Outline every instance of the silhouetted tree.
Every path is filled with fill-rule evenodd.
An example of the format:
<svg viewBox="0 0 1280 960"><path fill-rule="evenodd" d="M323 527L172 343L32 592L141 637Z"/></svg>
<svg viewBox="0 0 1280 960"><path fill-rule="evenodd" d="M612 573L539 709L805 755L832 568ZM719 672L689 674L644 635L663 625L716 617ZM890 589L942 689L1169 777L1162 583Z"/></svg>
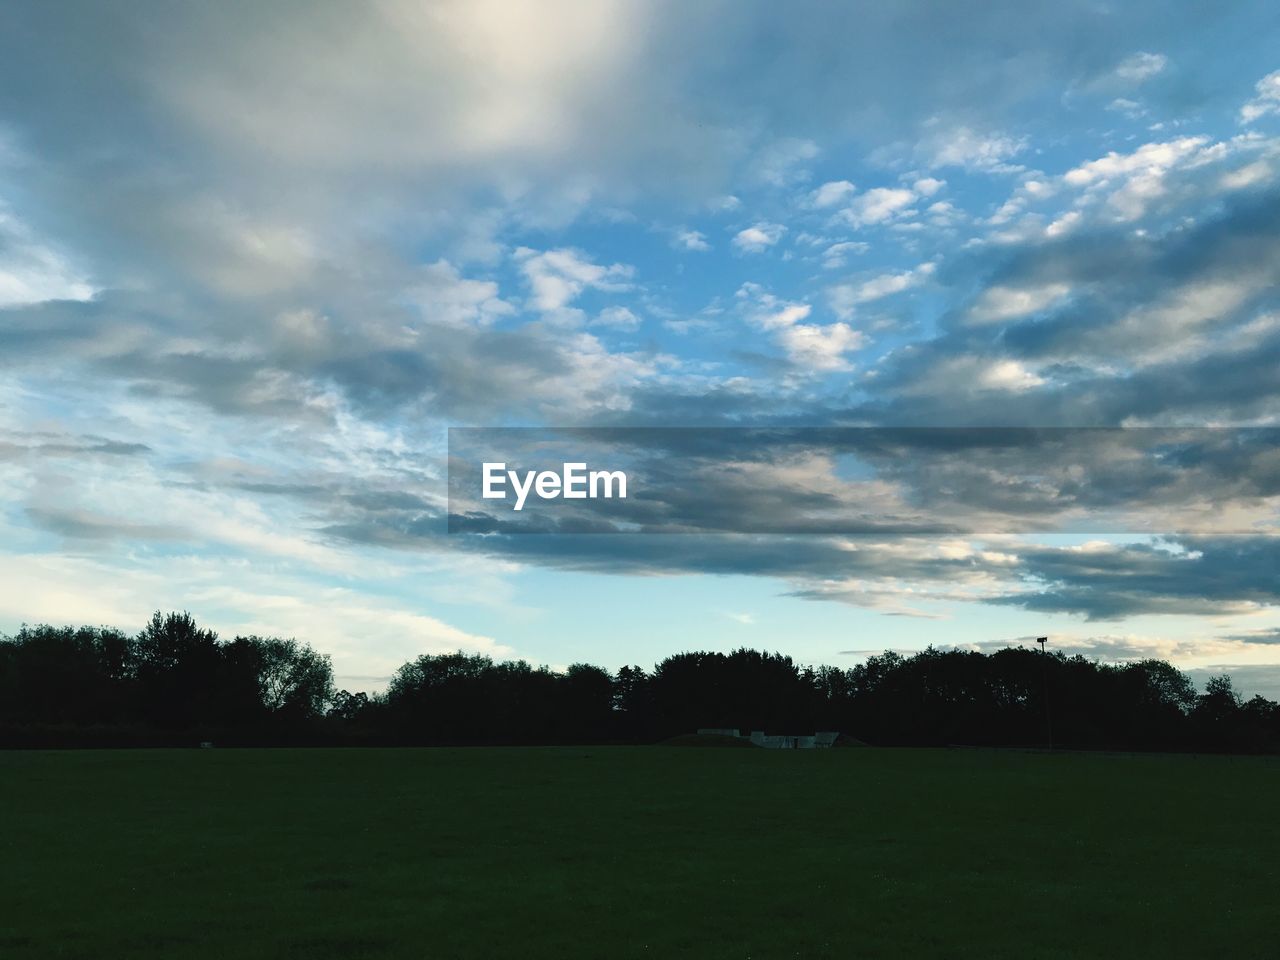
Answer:
<svg viewBox="0 0 1280 960"><path fill-rule="evenodd" d="M329 657L320 654L294 639L264 638L253 636L235 641L252 644L257 650L257 684L262 705L269 713L303 719L322 715L334 696L332 665Z"/></svg>
<svg viewBox="0 0 1280 960"><path fill-rule="evenodd" d="M187 612L164 615L157 611L136 639L137 675L144 714L151 722L168 726L186 726L213 719L219 713L219 705L215 696L222 663L216 633L199 627L193 617Z"/></svg>
<svg viewBox="0 0 1280 960"><path fill-rule="evenodd" d="M34 626L23 626L16 635L0 643L0 717L7 721L88 724L129 720L135 707L133 642L125 633L110 628Z"/></svg>
<svg viewBox="0 0 1280 960"><path fill-rule="evenodd" d="M833 728L876 744L1043 744L1045 689L1053 706L1054 742L1063 747L1280 751L1280 705L1259 696L1244 703L1226 676L1212 678L1200 695L1186 675L1158 659L1112 666L1079 657L1010 647L990 654L931 647L909 657L887 651L849 669L800 666L783 654L741 649L729 653L688 651L665 658L650 671L625 665L612 676L591 664L575 663L564 672L462 652L420 656L397 669L384 696L334 690L330 660L297 640L247 635L224 643L187 613L156 614L135 638L110 628L27 626L0 641L0 743L131 742L185 742L214 735L235 742L559 743L652 741L710 726L791 734Z"/></svg>

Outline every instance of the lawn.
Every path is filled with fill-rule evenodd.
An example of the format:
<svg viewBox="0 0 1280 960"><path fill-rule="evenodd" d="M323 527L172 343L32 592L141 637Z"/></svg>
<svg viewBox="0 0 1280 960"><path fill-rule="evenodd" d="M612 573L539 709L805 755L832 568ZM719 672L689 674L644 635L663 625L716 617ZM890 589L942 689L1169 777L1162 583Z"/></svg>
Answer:
<svg viewBox="0 0 1280 960"><path fill-rule="evenodd" d="M1280 949L1280 763L1273 759L868 749L785 751L643 748L252 750L13 752L0 754L0 957L454 958L1113 957L1275 957Z"/></svg>

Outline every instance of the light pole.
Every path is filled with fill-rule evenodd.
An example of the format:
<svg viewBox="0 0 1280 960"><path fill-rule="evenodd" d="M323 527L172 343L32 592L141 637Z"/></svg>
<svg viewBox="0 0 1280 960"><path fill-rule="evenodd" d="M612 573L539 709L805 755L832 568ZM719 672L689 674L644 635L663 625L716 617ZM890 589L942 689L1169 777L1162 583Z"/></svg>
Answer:
<svg viewBox="0 0 1280 960"><path fill-rule="evenodd" d="M1043 695L1045 710L1048 750L1053 751L1053 739L1051 709L1049 693L1047 658L1047 650L1046 645L1049 637L1036 637L1036 641L1040 646L1041 652Z"/></svg>

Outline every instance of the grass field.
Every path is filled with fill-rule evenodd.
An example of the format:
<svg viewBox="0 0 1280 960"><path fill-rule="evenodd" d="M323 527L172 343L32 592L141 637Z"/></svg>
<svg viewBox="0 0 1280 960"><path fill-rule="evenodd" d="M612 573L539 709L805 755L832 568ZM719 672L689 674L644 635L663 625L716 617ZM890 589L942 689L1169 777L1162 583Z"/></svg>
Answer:
<svg viewBox="0 0 1280 960"><path fill-rule="evenodd" d="M1268 759L855 749L823 751L700 750L652 748L12 752L0 755L0 957L472 958L1095 957L1277 957L1280 947L1280 763Z"/></svg>

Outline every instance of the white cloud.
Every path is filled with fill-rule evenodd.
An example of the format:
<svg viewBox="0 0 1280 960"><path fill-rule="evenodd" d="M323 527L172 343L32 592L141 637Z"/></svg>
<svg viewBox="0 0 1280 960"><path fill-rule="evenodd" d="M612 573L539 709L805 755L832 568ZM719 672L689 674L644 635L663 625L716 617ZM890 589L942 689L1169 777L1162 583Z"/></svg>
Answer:
<svg viewBox="0 0 1280 960"><path fill-rule="evenodd" d="M1010 359L994 359L981 355L965 354L940 358L930 366L926 373L901 389L906 396L948 394L959 397L974 391L1023 392L1043 384L1043 379L1025 367L1021 362Z"/></svg>
<svg viewBox="0 0 1280 960"><path fill-rule="evenodd" d="M1255 86L1256 96L1244 104L1240 111L1240 122L1248 124L1264 116L1280 113L1280 69L1260 79Z"/></svg>
<svg viewBox="0 0 1280 960"><path fill-rule="evenodd" d="M1012 360L1004 360L989 364L982 369L978 378L979 385L989 389L1016 392L1021 392L1043 384L1044 380L1026 368L1022 363Z"/></svg>
<svg viewBox="0 0 1280 960"><path fill-rule="evenodd" d="M885 188L881 187L869 190L856 198L842 211L841 215L851 226L858 227L880 224L904 213L916 199L915 191L903 188Z"/></svg>
<svg viewBox="0 0 1280 960"><path fill-rule="evenodd" d="M832 309L841 317L848 317L858 305L877 300L914 287L933 274L935 270L934 263L924 263L909 271L881 274L858 284L842 284L831 287L827 292Z"/></svg>
<svg viewBox="0 0 1280 960"><path fill-rule="evenodd" d="M1088 190L1112 190L1106 201L1120 221L1134 220L1144 215L1151 203L1165 194L1165 179L1171 170L1180 166L1211 161L1226 152L1223 144L1208 146L1209 138L1202 136L1191 136L1169 141L1146 143L1126 155L1113 151L1102 157L1069 170L1062 178L1067 185Z"/></svg>
<svg viewBox="0 0 1280 960"><path fill-rule="evenodd" d="M945 186L946 181L931 177L927 177L916 180L913 185L914 190L920 197L931 197Z"/></svg>
<svg viewBox="0 0 1280 960"><path fill-rule="evenodd" d="M812 311L812 306L808 304L779 301L770 295L761 298L760 307L751 314L752 321L763 330L770 331L787 328L808 317Z"/></svg>
<svg viewBox="0 0 1280 960"><path fill-rule="evenodd" d="M409 290L409 297L428 321L456 325L469 324L490 325L498 318L516 313L512 305L498 296L499 289L497 282L473 280L462 278L455 267L446 260L441 260L420 269L420 281Z"/></svg>
<svg viewBox="0 0 1280 960"><path fill-rule="evenodd" d="M1006 162L1025 148L1027 140L994 133L985 134L963 126L938 135L921 146L919 150L933 168L953 166L972 171L993 172L1014 172L1023 169Z"/></svg>
<svg viewBox="0 0 1280 960"><path fill-rule="evenodd" d="M606 266L593 263L580 251L570 248L563 248L540 252L527 247L516 249L514 256L531 289L530 303L533 308L543 313L569 319L579 312L568 309L570 304L588 288L613 292L631 289L628 281L634 272L632 267L622 264Z"/></svg>
<svg viewBox="0 0 1280 960"><path fill-rule="evenodd" d="M776 244L786 231L785 227L779 224L764 222L759 222L738 232L732 240L733 245L739 250L746 253L759 253Z"/></svg>
<svg viewBox="0 0 1280 960"><path fill-rule="evenodd" d="M1106 109L1112 112L1120 113L1131 119L1135 119L1144 115L1147 112L1140 102L1124 97L1114 99L1107 105Z"/></svg>
<svg viewBox="0 0 1280 960"><path fill-rule="evenodd" d="M602 326L622 330L635 330L640 326L641 322L640 318L625 306L611 306L602 310L591 323L594 326Z"/></svg>
<svg viewBox="0 0 1280 960"><path fill-rule="evenodd" d="M0 208L0 308L53 300L89 300L96 290L81 273L72 267L66 258L45 244L38 242L27 227Z"/></svg>
<svg viewBox="0 0 1280 960"><path fill-rule="evenodd" d="M858 349L866 343L864 335L842 322L827 325L797 324L783 329L778 336L793 363L814 371L825 372L848 369L849 365L844 356L848 352Z"/></svg>
<svg viewBox="0 0 1280 960"><path fill-rule="evenodd" d="M1082 219L1082 215L1079 211L1073 210L1067 212L1049 224L1045 229L1045 235L1050 238L1062 236L1072 231Z"/></svg>
<svg viewBox="0 0 1280 960"><path fill-rule="evenodd" d="M1125 82L1135 84L1141 84L1163 72L1169 63L1167 57L1161 54L1138 52L1128 57L1117 66L1114 73L1117 78Z"/></svg>
<svg viewBox="0 0 1280 960"><path fill-rule="evenodd" d="M1064 284L1053 283L1030 287L1012 287L1000 285L988 287L969 310L967 316L970 323L979 324L992 324L1025 316L1042 310L1058 302L1070 292L1070 287Z"/></svg>
<svg viewBox="0 0 1280 960"><path fill-rule="evenodd" d="M964 213L948 201L939 201L930 205L925 211L934 225L944 227L950 226L964 219Z"/></svg>
<svg viewBox="0 0 1280 960"><path fill-rule="evenodd" d="M1220 186L1226 190L1242 189L1267 182L1274 176L1274 171L1271 165L1265 161L1259 160L1224 174L1220 180Z"/></svg>
<svg viewBox="0 0 1280 960"><path fill-rule="evenodd" d="M1201 136L1180 138L1172 141L1147 143L1128 154L1121 154L1113 151L1101 158L1086 163L1070 170L1064 176L1065 182L1071 186L1082 187L1111 181L1116 177L1164 171L1208 142L1208 138Z"/></svg>
<svg viewBox="0 0 1280 960"><path fill-rule="evenodd" d="M635 5L613 2L549 5L508 0L470 0L464 3L378 3L368 10L319 22L298 20L287 32L236 17L237 30L220 32L218 19L192 18L184 24L191 35L175 37L175 48L147 72L176 112L224 143L271 144L272 153L296 165L335 167L387 161L411 170L524 155L529 160L561 154L594 136L588 114L603 117L610 93L622 86L640 48L630 40L651 14Z"/></svg>
<svg viewBox="0 0 1280 960"><path fill-rule="evenodd" d="M300 637L334 659L335 672L340 676L387 675L409 658L424 652L474 651L502 658L516 652L487 636L467 632L424 612L419 605L371 596L354 589L327 587L267 564L247 578L243 562L206 557L169 557L160 565L132 555L126 560L100 561L88 555L0 555L0 575L7 588L0 592L0 618L15 623L25 621L99 623L134 632L145 622L160 597L179 595L202 622L228 636L257 633Z"/></svg>
<svg viewBox="0 0 1280 960"><path fill-rule="evenodd" d="M813 312L810 304L782 300L764 290L758 284L746 283L736 293L749 323L772 334L793 364L813 372L827 372L848 369L849 365L844 355L865 345L866 337L843 322L824 325L803 323Z"/></svg>
<svg viewBox="0 0 1280 960"><path fill-rule="evenodd" d="M856 191L855 185L847 180L826 182L809 195L809 205L816 209L824 209L838 205L853 195Z"/></svg>
<svg viewBox="0 0 1280 960"><path fill-rule="evenodd" d="M711 246L702 232L695 230L679 230L673 239L673 244L679 249L690 251L705 252L710 250Z"/></svg>
<svg viewBox="0 0 1280 960"><path fill-rule="evenodd" d="M830 270L842 267L846 264L848 256L865 253L869 248L868 243L857 241L843 241L829 245L822 255L822 268Z"/></svg>
<svg viewBox="0 0 1280 960"><path fill-rule="evenodd" d="M1273 284L1272 271L1264 269L1238 273L1226 278L1194 281L1170 286L1159 299L1148 301L1123 316L1106 331L1106 340L1098 344L1099 351L1107 353L1121 352L1131 357L1135 366L1145 366L1178 357L1196 356L1206 350L1204 335L1233 314L1252 297ZM1243 343L1243 331L1237 330L1232 337Z"/></svg>

